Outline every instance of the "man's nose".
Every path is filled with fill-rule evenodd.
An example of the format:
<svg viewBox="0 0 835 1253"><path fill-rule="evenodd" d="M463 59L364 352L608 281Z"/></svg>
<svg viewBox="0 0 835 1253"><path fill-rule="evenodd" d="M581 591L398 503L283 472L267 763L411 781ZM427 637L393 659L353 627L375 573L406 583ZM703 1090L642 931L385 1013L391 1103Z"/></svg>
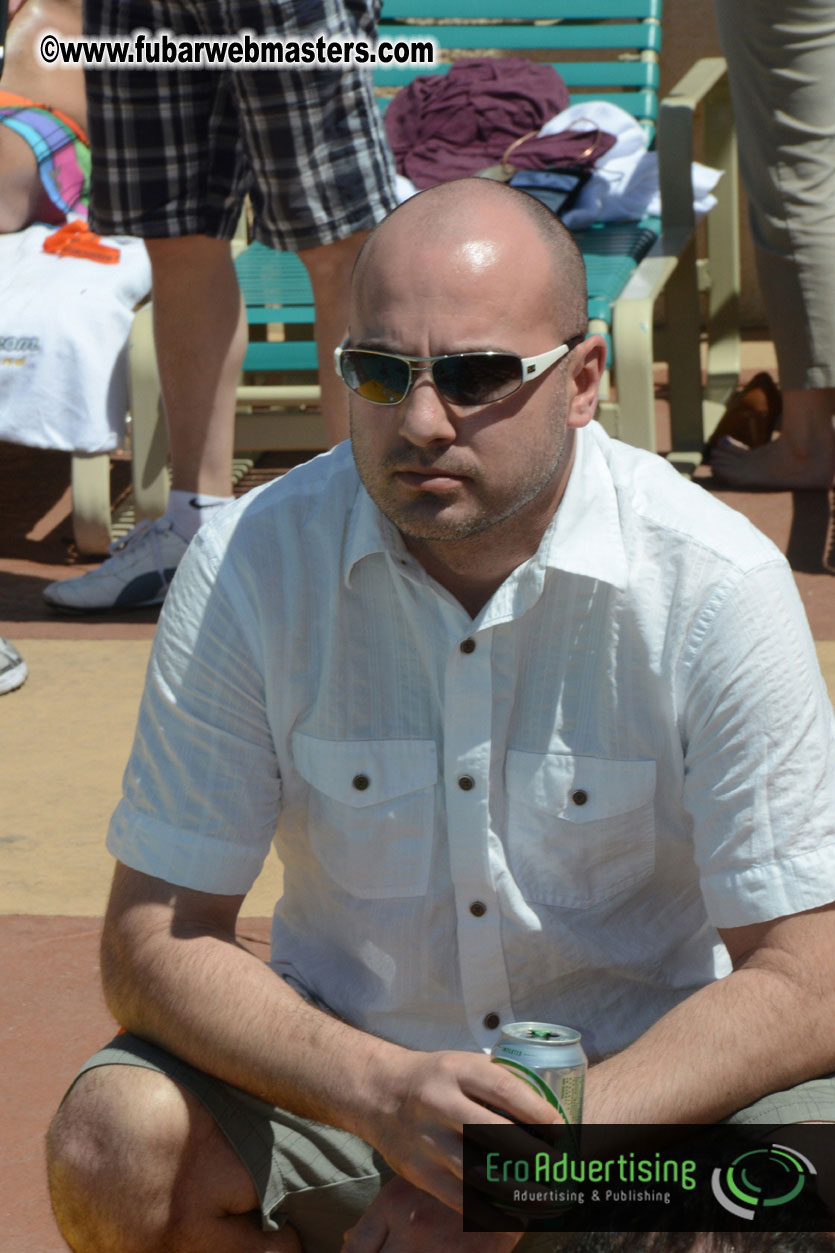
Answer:
<svg viewBox="0 0 835 1253"><path fill-rule="evenodd" d="M439 441L450 443L456 439L457 430L450 416L448 407L440 395L429 371L421 371L401 406L401 417L400 432L404 439L416 446L423 447Z"/></svg>

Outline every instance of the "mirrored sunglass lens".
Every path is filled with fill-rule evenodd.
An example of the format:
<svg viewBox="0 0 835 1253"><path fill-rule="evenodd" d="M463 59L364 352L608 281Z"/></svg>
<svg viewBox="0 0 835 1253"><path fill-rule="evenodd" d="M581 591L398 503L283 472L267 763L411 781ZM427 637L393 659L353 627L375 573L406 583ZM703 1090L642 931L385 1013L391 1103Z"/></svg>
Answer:
<svg viewBox="0 0 835 1253"><path fill-rule="evenodd" d="M510 355L485 353L451 356L435 363L433 373L436 384L441 393L453 404L479 406L497 401L513 393L521 385L521 364L519 358Z"/></svg>
<svg viewBox="0 0 835 1253"><path fill-rule="evenodd" d="M396 357L359 350L345 351L342 356L342 374L347 385L364 399L381 404L397 403L402 399L408 388L410 373L408 363Z"/></svg>

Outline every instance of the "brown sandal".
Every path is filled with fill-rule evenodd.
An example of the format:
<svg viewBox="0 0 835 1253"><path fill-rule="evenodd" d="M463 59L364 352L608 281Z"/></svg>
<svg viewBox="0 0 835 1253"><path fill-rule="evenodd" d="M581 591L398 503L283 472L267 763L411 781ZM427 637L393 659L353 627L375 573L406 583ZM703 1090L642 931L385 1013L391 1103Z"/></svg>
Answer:
<svg viewBox="0 0 835 1253"><path fill-rule="evenodd" d="M761 371L739 392L732 397L724 414L705 447L705 461L709 462L711 450L724 438L729 436L753 449L768 443L777 427L782 409L782 399L780 391L770 374Z"/></svg>

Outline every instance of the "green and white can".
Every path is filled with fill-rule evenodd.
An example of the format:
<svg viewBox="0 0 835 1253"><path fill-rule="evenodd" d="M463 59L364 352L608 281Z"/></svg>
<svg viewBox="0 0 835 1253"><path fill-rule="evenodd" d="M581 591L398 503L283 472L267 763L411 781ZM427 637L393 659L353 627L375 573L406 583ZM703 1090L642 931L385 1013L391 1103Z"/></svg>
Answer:
<svg viewBox="0 0 835 1253"><path fill-rule="evenodd" d="M509 1068L525 1081L557 1110L566 1123L579 1124L582 1120L582 1106L587 1060L580 1043L580 1032L564 1026L538 1022L516 1022L503 1027L501 1038L491 1051L492 1061Z"/></svg>

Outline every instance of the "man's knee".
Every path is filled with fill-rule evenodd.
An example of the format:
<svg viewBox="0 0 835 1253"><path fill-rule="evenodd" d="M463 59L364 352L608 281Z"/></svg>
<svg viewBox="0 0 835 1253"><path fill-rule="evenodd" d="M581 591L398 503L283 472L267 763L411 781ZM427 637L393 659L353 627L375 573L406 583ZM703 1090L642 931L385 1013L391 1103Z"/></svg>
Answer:
<svg viewBox="0 0 835 1253"><path fill-rule="evenodd" d="M362 231L342 239L301 251L297 254L304 264L314 287L335 281L343 282L345 286L345 296L347 300L347 286L358 253L369 232Z"/></svg>
<svg viewBox="0 0 835 1253"><path fill-rule="evenodd" d="M50 1190L58 1224L72 1248L82 1253L111 1253L116 1247L124 1253L145 1253L162 1247L171 1229L190 1222L189 1209L198 1193L189 1180L207 1154L205 1150L220 1132L203 1106L164 1076L139 1066L104 1066L88 1072L78 1080L55 1117L48 1133L47 1154ZM250 1207L244 1190L240 1213ZM252 1208L258 1203L252 1188Z"/></svg>
<svg viewBox="0 0 835 1253"><path fill-rule="evenodd" d="M145 243L154 276L168 277L173 272L185 271L193 276L221 267L225 269L233 264L230 241L202 235L187 235L176 237L148 238Z"/></svg>

